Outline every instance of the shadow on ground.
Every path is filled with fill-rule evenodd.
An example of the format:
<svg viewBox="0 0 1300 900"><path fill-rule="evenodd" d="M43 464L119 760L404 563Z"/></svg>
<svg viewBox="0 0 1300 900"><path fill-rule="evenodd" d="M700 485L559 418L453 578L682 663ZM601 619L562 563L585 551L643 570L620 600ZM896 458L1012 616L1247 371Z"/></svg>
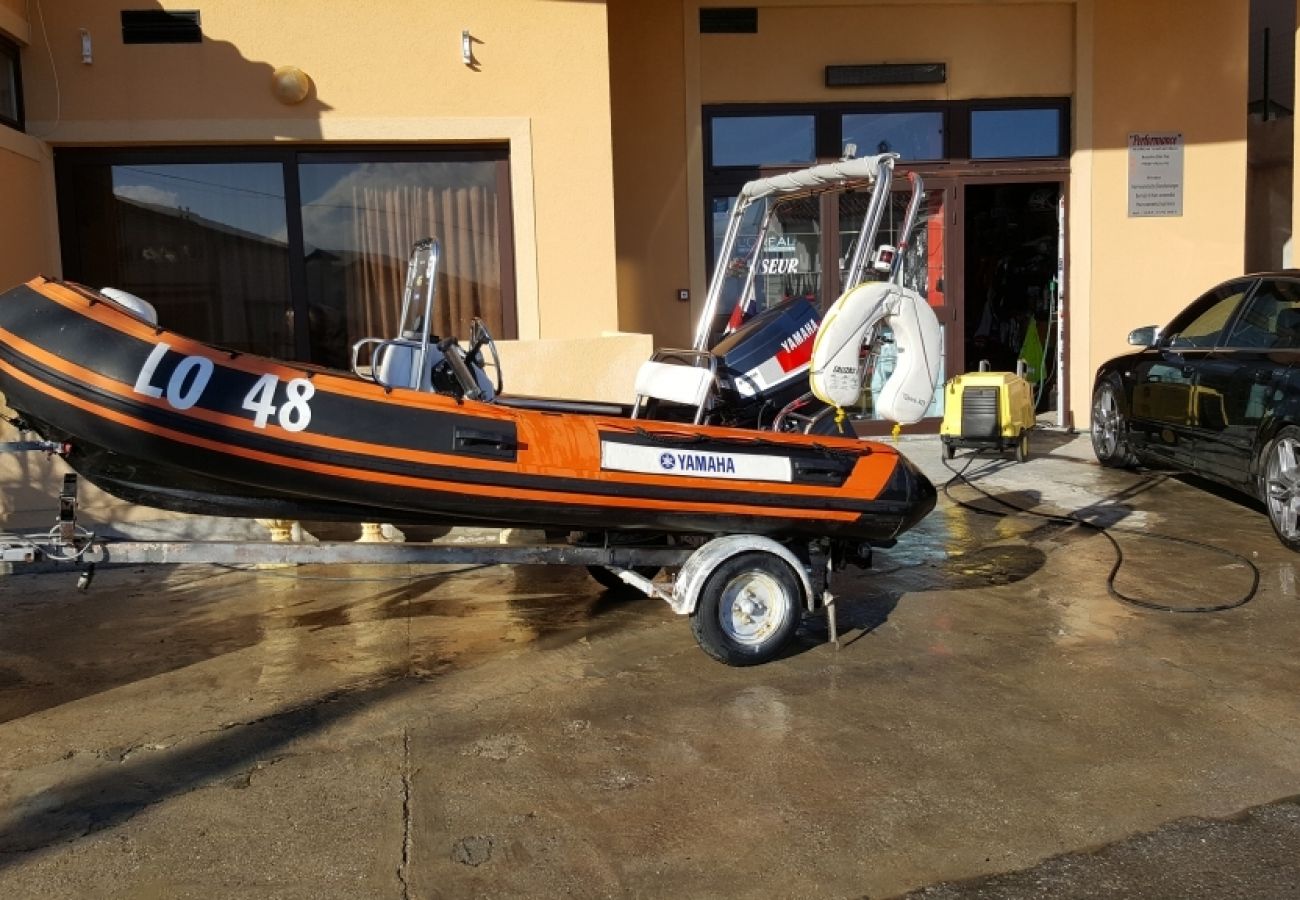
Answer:
<svg viewBox="0 0 1300 900"><path fill-rule="evenodd" d="M118 825L156 803L207 785L251 774L252 770L287 755L284 749L294 740L345 721L379 702L390 700L418 687L424 682L393 671L375 683L329 692L253 721L234 724L214 732L203 732L165 751L125 751L121 762L21 800L0 821L0 869L15 865L28 854Z"/></svg>
<svg viewBox="0 0 1300 900"><path fill-rule="evenodd" d="M1300 798L1290 798L1250 809L1229 819L1187 819L1089 851L1056 856L1021 871L927 887L905 895L912 900L1035 900L1042 897L1069 898L1073 900L1110 900L1115 897L1176 897L1182 900L1219 900L1226 897L1289 898L1300 896Z"/></svg>

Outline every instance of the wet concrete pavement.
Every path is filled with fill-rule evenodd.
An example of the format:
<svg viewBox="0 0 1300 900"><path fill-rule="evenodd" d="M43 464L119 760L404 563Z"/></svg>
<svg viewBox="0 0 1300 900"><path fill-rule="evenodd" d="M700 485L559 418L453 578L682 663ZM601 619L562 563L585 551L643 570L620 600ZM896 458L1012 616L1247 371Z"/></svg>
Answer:
<svg viewBox="0 0 1300 900"><path fill-rule="evenodd" d="M844 649L827 647L824 619L809 619L788 658L754 669L727 669L706 657L665 604L606 595L583 571L553 568L321 567L251 571L188 567L101 571L89 594L76 594L72 574L0 576L0 896L193 897L727 896L874 897L923 890L922 897L1297 896L1300 834L1293 797L1300 794L1300 557L1280 547L1259 509L1171 477L1099 470L1084 440L1043 434L1028 465L976 459L967 474L1000 501L1110 524L1126 558L1115 587L1136 598L1186 607L1228 603L1248 593L1254 573L1244 560L1148 535L1194 538L1239 553L1260 571L1252 602L1228 612L1184 616L1125 607L1106 592L1115 552L1103 536L1047 518L981 516L942 497L935 513L868 571L838 581ZM906 441L903 449L942 482L938 443ZM960 484L952 497L995 506Z"/></svg>

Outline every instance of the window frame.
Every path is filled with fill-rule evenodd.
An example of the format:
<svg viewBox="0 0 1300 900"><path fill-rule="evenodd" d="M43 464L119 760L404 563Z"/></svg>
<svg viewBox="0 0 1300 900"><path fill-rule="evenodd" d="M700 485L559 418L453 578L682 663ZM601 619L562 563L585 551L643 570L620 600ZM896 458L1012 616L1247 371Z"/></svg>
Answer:
<svg viewBox="0 0 1300 900"><path fill-rule="evenodd" d="M1247 277L1229 280L1209 290L1177 315L1162 332L1158 347L1175 352L1188 351L1209 351L1222 346L1221 341L1230 336L1243 309L1252 298L1260 283L1260 279ZM1236 296L1236 306L1230 311L1212 342L1202 344L1174 343L1182 338L1184 330L1218 305Z"/></svg>
<svg viewBox="0 0 1300 900"><path fill-rule="evenodd" d="M19 45L0 33L0 51L7 51L12 57L12 73L14 81L15 99L15 117L11 118L0 109L0 124L19 131L25 131L25 117L21 57L21 49ZM5 54L0 54L1 59Z"/></svg>
<svg viewBox="0 0 1300 900"><path fill-rule="evenodd" d="M509 146L501 143L443 146L369 144L309 145L290 147L255 145L224 147L205 146L54 148L55 175L62 268L67 278L78 278L83 270L75 201L70 183L73 171L85 166L103 166L211 164L279 164L282 168L288 249L287 298L297 323L308 323L308 294L299 167L313 163L495 162L496 170L503 332L498 339L518 338L518 305ZM309 333L305 324L295 324L293 343L299 360L310 360Z"/></svg>
<svg viewBox="0 0 1300 900"><path fill-rule="evenodd" d="M708 167L726 170L748 170L764 164L756 163L741 163L728 165L714 166L712 162L716 145L714 130L719 120L778 118L808 118L812 127L812 135L811 158L805 162L786 162L766 165L776 165L787 169L814 164L818 156L820 141L818 115L807 111L794 112L774 111L749 113L735 113L712 116L707 121L707 133L705 137Z"/></svg>
<svg viewBox="0 0 1300 900"><path fill-rule="evenodd" d="M1024 98L1016 100L988 100L970 101L965 119L968 130L966 137L966 158L978 163L992 163L1014 161L1058 160L1068 157L1070 152L1070 112L1068 100L1049 103L1037 102ZM979 112L1030 112L1034 111L1053 111L1058 114L1057 145L1062 152L1050 155L973 156L974 115Z"/></svg>
<svg viewBox="0 0 1300 900"><path fill-rule="evenodd" d="M1233 338L1237 336L1239 330L1262 297L1270 293L1270 288L1285 285L1300 295L1300 282L1293 278L1271 277L1262 277L1251 288L1233 317L1223 342L1216 349L1236 351L1259 352L1277 350L1292 350L1297 348L1286 346L1278 347L1275 341L1265 346L1255 344L1233 343ZM1273 332L1276 338L1276 318L1273 324ZM1291 309L1300 308L1300 302L1296 303Z"/></svg>
<svg viewBox="0 0 1300 900"><path fill-rule="evenodd" d="M815 158L824 161L842 157L842 115L932 112L943 112L943 155L935 160L902 160L908 166L1027 164L1059 164L1068 159L1072 150L1071 101L1070 97L1025 97L1021 96L971 100L950 100L847 102L706 104L701 107L703 155L706 182L757 177L763 172L791 168L776 166L713 166L712 122L713 118L790 115L814 115ZM971 160L971 123L973 111L1055 110L1059 112L1059 146L1062 152L1055 156L981 158Z"/></svg>

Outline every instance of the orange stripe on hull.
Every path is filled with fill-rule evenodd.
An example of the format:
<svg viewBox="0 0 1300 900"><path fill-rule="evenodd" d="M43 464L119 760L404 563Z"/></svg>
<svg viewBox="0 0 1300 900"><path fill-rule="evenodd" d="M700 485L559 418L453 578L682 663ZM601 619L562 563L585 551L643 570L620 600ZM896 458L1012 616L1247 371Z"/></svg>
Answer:
<svg viewBox="0 0 1300 900"><path fill-rule="evenodd" d="M719 503L629 499L612 496L595 497L563 492L468 484L384 473L338 465L313 462L227 444L151 423L98 405L43 382L0 360L0 369L35 390L66 404L137 431L196 447L260 462L286 469L311 472L367 483L378 482L399 487L486 497L588 506L606 506L634 511L638 509L671 510L709 514L726 514L774 519L809 520L817 519L839 522L853 522L857 517L857 513L811 509L790 509Z"/></svg>
<svg viewBox="0 0 1300 900"><path fill-rule="evenodd" d="M673 435L688 434L743 441L756 439L756 432L738 429L592 416L582 416L513 409L469 401L462 404L441 395L402 390L397 399L378 386L351 377L295 367L261 357L235 358L184 336L150 327L106 301L42 279L33 279L27 287L102 326L151 344L165 341L175 352L208 358L215 364L252 375L271 373L287 379L309 372L318 390L392 408L393 414L412 409L467 415L492 421L513 421L517 427L518 459L513 463L467 458L329 437L306 432L275 434L283 442L418 463L455 466L462 469L584 479L615 485L702 489L701 481L690 477L605 471L601 469L599 430ZM819 436L816 443L829 449L876 457L858 465L839 488L802 484L762 483L764 493L808 500L854 497L870 500L878 496L894 470L897 455L892 447L845 438ZM166 402L134 393L131 387L67 361L0 329L1 335L23 353L72 378L90 383L130 401L176 412ZM182 413L195 419L263 436L270 429L259 429L244 419L195 408ZM764 431L760 438L770 445L807 448L808 437ZM752 492L755 482L709 483L706 489L724 494Z"/></svg>

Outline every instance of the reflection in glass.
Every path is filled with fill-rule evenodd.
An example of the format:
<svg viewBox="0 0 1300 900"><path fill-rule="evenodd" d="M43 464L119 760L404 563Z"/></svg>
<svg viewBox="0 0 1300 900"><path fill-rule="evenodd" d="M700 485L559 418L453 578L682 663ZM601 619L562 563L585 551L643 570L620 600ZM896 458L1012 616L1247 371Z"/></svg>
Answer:
<svg viewBox="0 0 1300 900"><path fill-rule="evenodd" d="M1300 283L1283 280L1266 280L1255 293L1239 317L1224 345L1233 348L1271 348L1300 349Z"/></svg>
<svg viewBox="0 0 1300 900"><path fill-rule="evenodd" d="M974 110L971 114L971 159L1056 157L1064 154L1061 145L1061 109L1038 109Z"/></svg>
<svg viewBox="0 0 1300 900"><path fill-rule="evenodd" d="M759 232L769 204L762 202L752 204L745 212L734 248L725 268L719 302L711 332L710 347L728 328L733 329L755 315L791 299L802 298L818 306L821 299L821 231L818 202L814 197L776 202L763 244L758 246ZM735 199L717 197L712 203L713 248L721 247ZM751 269L753 274L749 304L740 304Z"/></svg>
<svg viewBox="0 0 1300 900"><path fill-rule="evenodd" d="M0 120L16 123L18 119L18 92L17 77L19 61L16 49L0 38Z"/></svg>
<svg viewBox="0 0 1300 900"><path fill-rule="evenodd" d="M1170 327L1168 342L1170 346L1181 348L1193 347L1200 348L1211 348L1218 345L1223 332L1240 302L1247 291L1243 288L1236 290L1223 290L1220 298L1185 325L1176 324Z"/></svg>
<svg viewBox="0 0 1300 900"><path fill-rule="evenodd" d="M290 357L293 343L287 282L288 261L282 167L266 164L88 165L69 169L69 194L74 210L76 254L81 265L74 276L94 287L113 286L135 293L154 304L165 327L231 349L281 357Z"/></svg>
<svg viewBox="0 0 1300 900"><path fill-rule="evenodd" d="M769 116L716 116L711 119L712 149L712 165L716 167L735 166L781 166L809 164L815 160L814 119L813 115L773 115Z"/></svg>
<svg viewBox="0 0 1300 900"><path fill-rule="evenodd" d="M441 248L433 333L466 337L472 317L482 317L495 336L508 336L502 306L496 163L489 161L375 163L304 162L299 168L308 290L310 340L315 361L345 369L351 344L363 337L395 337L409 253L414 242L428 236L439 239Z"/></svg>
<svg viewBox="0 0 1300 900"><path fill-rule="evenodd" d="M922 111L924 112L847 114L842 117L842 145L854 144L859 157L891 152L900 154L903 160L914 161L938 160L944 158L944 113L940 111Z"/></svg>
<svg viewBox="0 0 1300 900"><path fill-rule="evenodd" d="M936 307L945 304L943 270L944 244L944 190L933 189L925 192L917 220L902 262L903 283ZM855 192L839 195L840 235L839 262L843 291L851 286L844 283L854 243L857 239L870 201L870 192ZM876 247L886 244L897 248L911 195L909 189L896 189L891 194L876 237ZM867 278L884 276L867 269Z"/></svg>

